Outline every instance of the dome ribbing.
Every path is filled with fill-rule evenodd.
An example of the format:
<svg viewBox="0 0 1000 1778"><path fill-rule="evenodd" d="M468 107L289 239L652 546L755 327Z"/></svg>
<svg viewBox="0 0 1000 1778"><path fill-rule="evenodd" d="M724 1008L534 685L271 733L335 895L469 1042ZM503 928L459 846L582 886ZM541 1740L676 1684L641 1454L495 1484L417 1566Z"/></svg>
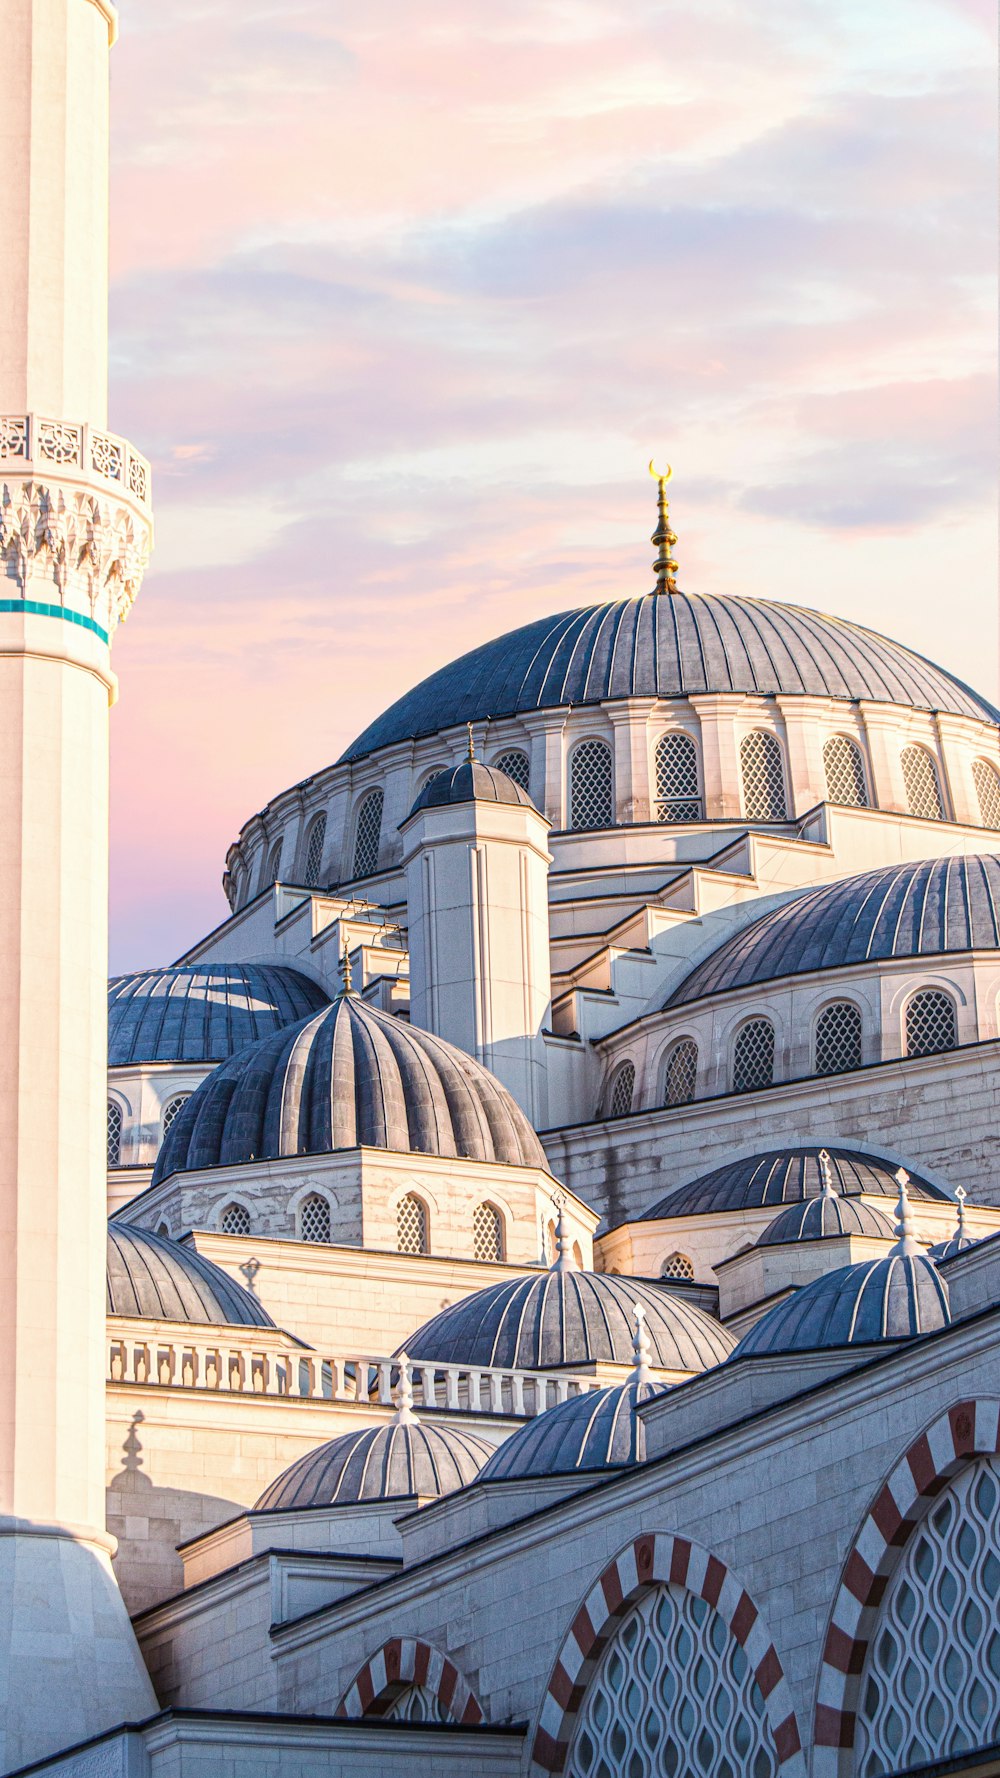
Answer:
<svg viewBox="0 0 1000 1778"><path fill-rule="evenodd" d="M838 1195L827 1197L822 1194L789 1206L772 1221L757 1240L756 1246L761 1247L844 1236L889 1240L893 1239L893 1226L886 1217L860 1200Z"/></svg>
<svg viewBox="0 0 1000 1778"><path fill-rule="evenodd" d="M282 965L209 964L153 969L111 979L108 989L108 1062L111 1067L153 1062L216 1062L329 1004L329 995L298 970Z"/></svg>
<svg viewBox="0 0 1000 1778"><path fill-rule="evenodd" d="M261 1495L254 1510L279 1510L349 1504L415 1496L438 1497L473 1482L496 1447L484 1439L461 1428L426 1425L416 1420L404 1425L395 1420L389 1424L346 1433L326 1443L294 1462Z"/></svg>
<svg viewBox="0 0 1000 1778"><path fill-rule="evenodd" d="M638 1220L650 1220L751 1209L795 1203L818 1196L823 1186L819 1158L822 1148L818 1145L768 1151L719 1166L658 1200ZM845 1148L831 1147L828 1152L836 1191L849 1197L859 1194L895 1199L898 1191L895 1175L899 1163ZM911 1170L909 1191L913 1198L947 1201L947 1194Z"/></svg>
<svg viewBox="0 0 1000 1778"><path fill-rule="evenodd" d="M535 807L528 793L503 771L476 760L467 759L458 766L438 772L423 786L410 811L411 817L423 808L449 806L479 801Z"/></svg>
<svg viewBox="0 0 1000 1778"><path fill-rule="evenodd" d="M799 1289L766 1313L739 1342L733 1357L786 1353L909 1338L939 1329L951 1324L947 1287L938 1274L934 1262L925 1256L891 1253L878 1261L853 1264L826 1274Z"/></svg>
<svg viewBox="0 0 1000 1778"><path fill-rule="evenodd" d="M482 1481L520 1479L630 1465L645 1459L644 1427L634 1410L637 1404L665 1392L665 1386L632 1381L576 1396L547 1410L506 1439L479 1474Z"/></svg>
<svg viewBox="0 0 1000 1778"><path fill-rule="evenodd" d="M114 1221L108 1227L106 1286L107 1313L115 1315L200 1324L269 1327L275 1323L257 1299L189 1244L178 1242L141 1227Z"/></svg>

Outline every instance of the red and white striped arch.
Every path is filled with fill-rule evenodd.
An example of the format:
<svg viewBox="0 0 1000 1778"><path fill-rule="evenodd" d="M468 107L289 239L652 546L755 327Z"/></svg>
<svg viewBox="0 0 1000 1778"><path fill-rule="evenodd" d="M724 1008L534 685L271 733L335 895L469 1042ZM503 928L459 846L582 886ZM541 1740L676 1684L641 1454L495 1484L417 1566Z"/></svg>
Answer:
<svg viewBox="0 0 1000 1778"><path fill-rule="evenodd" d="M484 1713L478 1700L451 1660L423 1640L405 1637L395 1637L388 1640L360 1669L338 1705L336 1715L352 1719L384 1716L400 1693L410 1685L425 1686L435 1697L448 1719L464 1725L474 1726L484 1722Z"/></svg>

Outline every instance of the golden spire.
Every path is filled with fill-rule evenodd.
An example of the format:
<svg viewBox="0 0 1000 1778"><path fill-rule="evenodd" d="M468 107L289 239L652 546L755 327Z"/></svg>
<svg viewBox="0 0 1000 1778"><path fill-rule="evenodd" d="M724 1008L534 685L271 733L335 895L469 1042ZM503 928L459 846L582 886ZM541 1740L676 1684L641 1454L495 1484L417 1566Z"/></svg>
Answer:
<svg viewBox="0 0 1000 1778"><path fill-rule="evenodd" d="M468 742L468 761L474 763L476 759L473 729L473 725L470 720L467 724Z"/></svg>
<svg viewBox="0 0 1000 1778"><path fill-rule="evenodd" d="M351 995L353 991L352 965L348 939L345 934L344 948L342 955L342 991L344 995Z"/></svg>
<svg viewBox="0 0 1000 1778"><path fill-rule="evenodd" d="M679 563L673 558L672 550L678 539L670 527L666 494L666 485L673 475L670 464L662 474L654 466L654 460L650 460L649 473L658 481L658 518L657 527L650 539L658 548L657 557L653 565L656 576L656 589L657 594L677 592L676 577Z"/></svg>

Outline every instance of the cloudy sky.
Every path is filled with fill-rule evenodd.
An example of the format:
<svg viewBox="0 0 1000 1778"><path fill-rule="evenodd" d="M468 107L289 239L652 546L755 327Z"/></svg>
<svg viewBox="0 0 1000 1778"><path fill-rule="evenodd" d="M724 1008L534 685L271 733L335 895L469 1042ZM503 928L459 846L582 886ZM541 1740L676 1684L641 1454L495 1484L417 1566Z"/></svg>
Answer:
<svg viewBox="0 0 1000 1778"><path fill-rule="evenodd" d="M220 876L228 841L271 794L332 760L377 711L444 660L535 615L648 590L655 509L648 457L673 461L672 511L684 589L789 599L884 627L991 693L997 692L994 364L994 8L991 0L372 0L125 0L113 63L112 422L154 460L158 547L137 608L114 648L123 691L113 719L112 963L120 969L168 961L224 915Z"/></svg>

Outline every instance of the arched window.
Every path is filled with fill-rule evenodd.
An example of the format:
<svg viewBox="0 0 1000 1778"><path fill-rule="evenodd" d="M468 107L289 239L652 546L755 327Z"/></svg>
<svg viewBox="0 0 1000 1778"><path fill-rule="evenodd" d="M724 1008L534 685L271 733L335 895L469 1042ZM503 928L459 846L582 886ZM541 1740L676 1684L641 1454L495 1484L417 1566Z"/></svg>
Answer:
<svg viewBox="0 0 1000 1778"><path fill-rule="evenodd" d="M483 1202L476 1206L473 1218L473 1251L475 1260L497 1262L504 1260L504 1228L502 1215L491 1203Z"/></svg>
<svg viewBox="0 0 1000 1778"><path fill-rule="evenodd" d="M298 1214L299 1236L304 1242L329 1243L331 1236L331 1217L329 1201L319 1193L311 1193L301 1203Z"/></svg>
<svg viewBox="0 0 1000 1778"><path fill-rule="evenodd" d="M668 1255L661 1265L660 1274L661 1278L671 1278L679 1280L694 1281L694 1268L693 1263L689 1256L676 1250Z"/></svg>
<svg viewBox="0 0 1000 1778"><path fill-rule="evenodd" d="M269 887L278 881L282 854L283 842L280 838L274 846L269 857L264 878L263 887Z"/></svg>
<svg viewBox="0 0 1000 1778"><path fill-rule="evenodd" d="M927 989L916 992L907 1003L905 1017L905 1047L907 1056L923 1056L957 1048L957 1023L955 1003L949 994L939 989Z"/></svg>
<svg viewBox="0 0 1000 1778"><path fill-rule="evenodd" d="M983 827L993 830L1000 830L1000 777L995 767L982 759L973 761L972 771Z"/></svg>
<svg viewBox="0 0 1000 1778"><path fill-rule="evenodd" d="M602 739L590 739L582 742L573 750L570 763L570 825L572 829L606 828L614 825L613 783L611 749Z"/></svg>
<svg viewBox="0 0 1000 1778"><path fill-rule="evenodd" d="M854 740L842 735L836 735L829 738L824 745L823 756L828 798L830 802L844 806L869 807L863 756L860 748Z"/></svg>
<svg viewBox="0 0 1000 1778"><path fill-rule="evenodd" d="M401 1254L424 1255L429 1253L427 1209L421 1199L414 1194L407 1194L399 1201L396 1214L397 1236L397 1249Z"/></svg>
<svg viewBox="0 0 1000 1778"><path fill-rule="evenodd" d="M749 1657L721 1616L699 1595L671 1583L650 1588L626 1616L602 1654L583 1698L565 1769L576 1778L608 1778L609 1774L654 1773L729 1775L734 1778L775 1778L780 1766L765 1703Z"/></svg>
<svg viewBox="0 0 1000 1778"><path fill-rule="evenodd" d="M250 1215L246 1207L240 1203L234 1201L226 1205L221 1214L219 1224L221 1232L230 1235L246 1236L250 1233Z"/></svg>
<svg viewBox="0 0 1000 1778"><path fill-rule="evenodd" d="M780 744L774 735L766 731L753 731L743 737L740 749L744 812L747 819L761 821L782 821L786 819L786 809L782 752Z"/></svg>
<svg viewBox="0 0 1000 1778"><path fill-rule="evenodd" d="M615 1118L626 1115L631 1111L635 1084L635 1067L631 1061L627 1061L619 1067L612 1080L609 1102L609 1118Z"/></svg>
<svg viewBox="0 0 1000 1778"><path fill-rule="evenodd" d="M157 1234L168 1239L170 1234L169 1224L165 1221L161 1221L157 1228Z"/></svg>
<svg viewBox="0 0 1000 1778"><path fill-rule="evenodd" d="M529 779L530 773L528 756L522 749L512 748L504 751L492 762L494 767L508 776L520 787L527 792L529 788Z"/></svg>
<svg viewBox="0 0 1000 1778"><path fill-rule="evenodd" d="M666 1107L682 1105L692 1102L695 1096L698 1064L698 1046L693 1038L682 1038L671 1046L665 1059L664 1074L663 1103Z"/></svg>
<svg viewBox="0 0 1000 1778"><path fill-rule="evenodd" d="M162 1120L162 1131L164 1138L190 1095L185 1093L174 1097L167 1104L164 1110Z"/></svg>
<svg viewBox="0 0 1000 1778"><path fill-rule="evenodd" d="M107 1166L116 1167L121 1164L121 1157L123 1114L121 1105L116 1101L107 1101Z"/></svg>
<svg viewBox="0 0 1000 1778"><path fill-rule="evenodd" d="M840 1001L829 1004L822 1012L817 1022L815 1040L814 1070L817 1075L837 1074L860 1066L862 1061L862 1022L860 1010L853 1002Z"/></svg>
<svg viewBox="0 0 1000 1778"><path fill-rule="evenodd" d="M411 1723L452 1723L455 1719L430 1686L415 1683L407 1686L396 1695L383 1714L383 1720L392 1720Z"/></svg>
<svg viewBox="0 0 1000 1778"><path fill-rule="evenodd" d="M743 1025L737 1034L733 1049L732 1066L732 1091L745 1092L772 1085L773 1081L775 1039L773 1026L767 1018L753 1018Z"/></svg>
<svg viewBox="0 0 1000 1778"><path fill-rule="evenodd" d="M327 814L321 811L314 819L309 829L304 868L304 882L307 887L314 887L319 884L325 843L327 824Z"/></svg>
<svg viewBox="0 0 1000 1778"><path fill-rule="evenodd" d="M654 757L657 820L661 822L683 822L701 820L702 806L699 792L697 750L693 738L681 731L672 731L661 736L657 742Z"/></svg>
<svg viewBox="0 0 1000 1778"><path fill-rule="evenodd" d="M855 1736L855 1774L861 1778L918 1767L941 1756L958 1754L993 1743L1000 1734L1000 1636L996 1630L1000 1601L1000 1461L981 1456L959 1472L914 1531L885 1592L861 1677Z"/></svg>
<svg viewBox="0 0 1000 1778"><path fill-rule="evenodd" d="M942 820L944 815L937 773L934 762L925 748L917 746L908 746L902 750L901 762L909 812L915 816L927 819Z"/></svg>
<svg viewBox="0 0 1000 1778"><path fill-rule="evenodd" d="M353 876L357 878L369 876L378 871L380 838L383 808L383 790L379 788L371 791L362 799L357 812L353 864Z"/></svg>

